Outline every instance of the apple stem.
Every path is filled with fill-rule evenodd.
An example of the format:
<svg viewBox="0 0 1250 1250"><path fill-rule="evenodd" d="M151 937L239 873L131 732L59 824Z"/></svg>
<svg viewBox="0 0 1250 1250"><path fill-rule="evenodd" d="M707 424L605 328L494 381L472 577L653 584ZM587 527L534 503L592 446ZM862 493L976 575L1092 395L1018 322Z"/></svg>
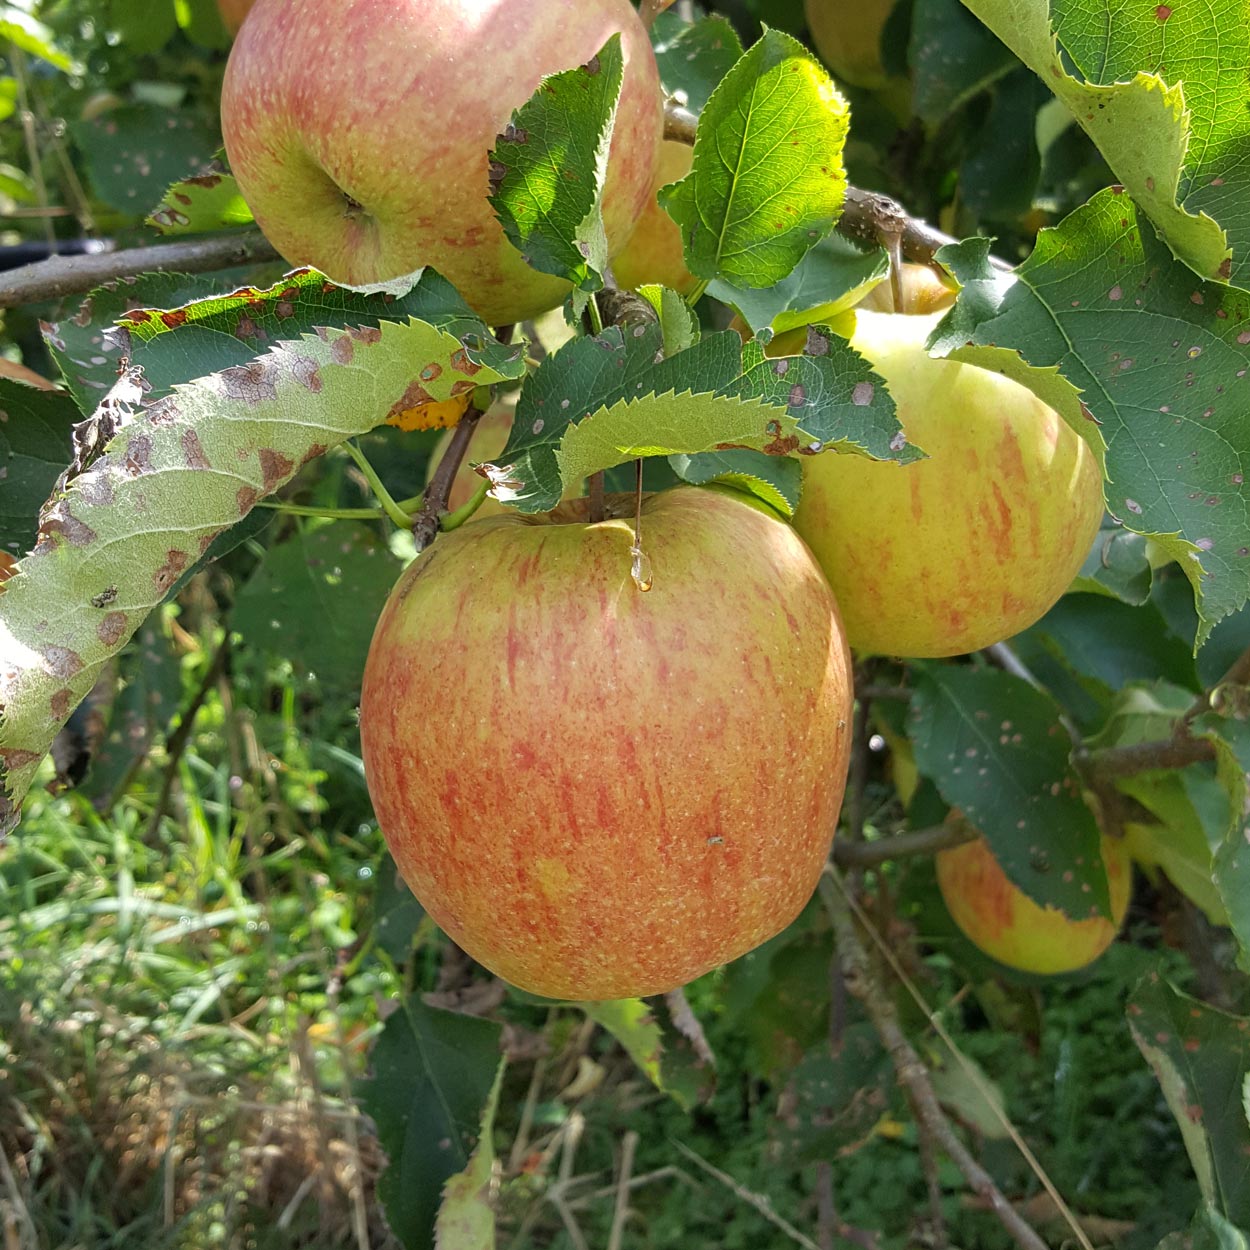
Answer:
<svg viewBox="0 0 1250 1250"><path fill-rule="evenodd" d="M644 461L638 458L636 465L634 540L631 550L631 576L639 590L645 592L651 589L653 582L651 563L642 546L642 531L641 527L643 492L643 475Z"/></svg>
<svg viewBox="0 0 1250 1250"><path fill-rule="evenodd" d="M476 489L472 497L458 509L444 516L440 527L443 532L449 532L457 528L473 517L486 498L489 487L489 481L483 480Z"/></svg>
<svg viewBox="0 0 1250 1250"><path fill-rule="evenodd" d="M398 528L407 530L413 528L413 519L391 495L366 457L353 441L347 439L342 445L356 463L371 489L378 500L382 510Z"/></svg>

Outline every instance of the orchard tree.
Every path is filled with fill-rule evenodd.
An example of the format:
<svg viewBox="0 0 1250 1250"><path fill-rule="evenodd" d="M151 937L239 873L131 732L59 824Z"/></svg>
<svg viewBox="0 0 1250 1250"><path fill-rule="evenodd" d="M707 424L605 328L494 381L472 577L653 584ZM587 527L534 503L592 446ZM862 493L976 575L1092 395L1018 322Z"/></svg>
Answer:
<svg viewBox="0 0 1250 1250"><path fill-rule="evenodd" d="M271 0L153 5L107 18L152 56L238 31L219 96L224 152L216 152L217 79L189 86L183 109L118 97L61 4L0 10L14 65L101 88L72 126L101 225L165 238L17 269L0 279L16 345L60 374L50 390L17 366L1 382L0 817L12 837L31 785L81 780L65 751L102 681L136 680L144 621L214 562L251 570L225 631L354 692L370 796L400 873L427 914L509 991L512 1010L566 1001L616 1035L659 1089L693 1105L711 1058L682 986L751 950L766 980L795 933L830 935L836 955L815 1038L820 1081L772 1072L821 1146L821 1239L871 1237L832 1216L832 1170L896 1100L913 1120L940 1240L942 1160L1021 1248L1045 1245L943 1096L931 1030L985 1105L999 1107L925 999L913 971L938 948L975 984L1072 973L1104 955L1123 927L1133 889L1168 892L1240 952L1194 997L1153 968L1108 1016L1123 1017L1181 1130L1201 1198L1164 1244L1245 1246L1250 1235L1250 982L1250 849L1246 823L1250 738L1250 181L1250 39L1241 9L1225 1L941 0L730 4L726 16L654 0ZM385 1023L361 1097L391 1161L379 1190L404 1245L494 1245L502 1020L436 1010L415 989ZM1062 1195L1044 1179L1065 1236L1090 1244ZM53 173L37 164L3 193L31 200Z"/></svg>

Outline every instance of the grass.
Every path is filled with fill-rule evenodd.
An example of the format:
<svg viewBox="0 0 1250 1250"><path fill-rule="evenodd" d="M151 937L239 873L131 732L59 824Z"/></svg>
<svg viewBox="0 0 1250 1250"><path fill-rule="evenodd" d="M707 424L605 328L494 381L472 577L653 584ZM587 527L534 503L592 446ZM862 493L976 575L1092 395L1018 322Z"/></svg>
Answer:
<svg viewBox="0 0 1250 1250"><path fill-rule="evenodd" d="M815 912L771 948L691 986L690 999L719 1061L715 1093L688 1112L650 1086L617 1045L573 1008L541 1008L512 1000L445 942L395 886L364 789L350 704L323 703L314 685L278 661L235 650L228 678L209 682L214 646L172 626L182 706L205 693L184 752L158 750L111 795L33 793L23 827L0 854L0 1239L3 1250L181 1247L394 1247L374 1195L383 1155L349 1093L391 1003L405 990L440 990L446 1000L507 1018L510 1061L495 1136L501 1162L500 1245L516 1250L712 1246L725 1250L801 1245L816 1237L818 1164L829 1162L837 1211L847 1224L876 1232L881 1250L922 1241L927 1199L913 1128L888 1078L881 1112L846 1140L836 1139L795 1062L823 1044L830 1007L830 938ZM1100 1242L1147 1248L1186 1220L1197 1197L1177 1131L1125 1031L1121 1000L1141 969L1161 958L1155 934L1143 927L1138 945L1122 944L1088 976L1025 990L970 984L939 942L916 972L964 1051L997 1083L1009 1113ZM1000 1183L1047 1225L1037 1183L1009 1144L985 1134L965 1091L946 1098ZM999 1250L1002 1232L944 1166L941 1198L953 1245ZM1163 951L1172 972L1184 976L1182 960Z"/></svg>

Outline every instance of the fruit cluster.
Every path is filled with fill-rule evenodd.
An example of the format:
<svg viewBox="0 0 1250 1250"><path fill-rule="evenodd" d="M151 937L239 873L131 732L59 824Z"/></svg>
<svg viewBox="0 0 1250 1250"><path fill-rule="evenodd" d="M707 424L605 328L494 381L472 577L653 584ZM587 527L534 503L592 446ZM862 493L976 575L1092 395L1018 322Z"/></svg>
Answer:
<svg viewBox="0 0 1250 1250"><path fill-rule="evenodd" d="M362 685L361 734L370 793L399 869L435 920L476 959L517 985L550 997L600 999L660 993L752 948L790 923L809 898L828 855L846 780L852 715L851 650L905 657L956 656L1002 640L1035 622L1062 594L1084 559L1102 517L1101 470L1083 438L1022 385L983 368L929 357L924 344L951 296L927 269L908 276L920 316L882 310L877 292L848 319L850 341L889 386L904 433L928 458L905 468L849 454L805 456L803 497L793 524L727 489L681 487L647 498L640 514L655 587L645 594L630 578L634 500L609 500L608 519L591 523L584 500L568 500L548 516L488 515L445 537L406 571L378 624ZM258 0L239 32L225 79L222 124L232 167L260 225L285 257L354 284L389 279L428 264L442 272L489 325L523 320L560 304L568 284L530 268L506 239L487 199L490 148L545 75L587 61L614 32L622 36L624 79L602 206L617 281L694 290L677 227L656 204L656 189L690 170L690 148L662 140L662 93L647 34L628 0ZM959 925L1004 961L1028 964L1016 941L1021 926L1074 923L1032 906L1006 880L981 842L944 854L938 874ZM1090 926L1036 970L1055 971L1095 956L1115 929ZM1118 914L1126 904L1128 873L1113 847L1107 855ZM771 354L802 351L803 331L770 344ZM329 37L357 49L352 59L324 56ZM509 416L490 415L487 435L503 443ZM492 65L489 106L480 91L482 64ZM385 112L366 83L388 85Z"/></svg>

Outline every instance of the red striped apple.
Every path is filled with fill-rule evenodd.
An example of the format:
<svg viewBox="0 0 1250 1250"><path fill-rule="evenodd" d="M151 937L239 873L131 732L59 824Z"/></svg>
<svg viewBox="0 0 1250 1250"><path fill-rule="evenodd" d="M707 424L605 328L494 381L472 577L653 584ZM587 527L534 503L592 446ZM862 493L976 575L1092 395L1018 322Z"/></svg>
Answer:
<svg viewBox="0 0 1250 1250"><path fill-rule="evenodd" d="M928 357L923 344L941 315L909 316L857 311L851 343L887 382L906 438L927 452L928 459L904 466L829 452L804 458L803 492L794 522L831 581L853 648L908 657L941 657L973 651L1014 635L1038 620L1066 590L1091 548L1104 512L1100 468L1087 443L1055 412L1018 382L976 366Z"/></svg>
<svg viewBox="0 0 1250 1250"><path fill-rule="evenodd" d="M959 927L978 948L1002 964L1015 969L1045 975L1074 971L1090 964L1109 947L1123 923L1131 896L1131 862L1124 838L1101 837L1101 855L1108 874L1112 919L1092 911L1088 917L1073 918L1056 908L1037 904L1009 881L983 837L940 852L936 858L937 879L945 904Z"/></svg>
<svg viewBox="0 0 1250 1250"><path fill-rule="evenodd" d="M383 281L432 265L455 285L477 313L493 326L523 320L558 305L569 291L566 281L531 269L507 240L489 202L489 153L516 109L529 99L544 76L588 62L614 33L621 33L625 64L623 87L610 151L603 209L610 250L624 243L652 193L662 131L662 95L649 39L629 0L257 0L233 47L223 84L222 127L231 167L261 229L289 263L314 265L334 279L355 285Z"/></svg>
<svg viewBox="0 0 1250 1250"><path fill-rule="evenodd" d="M472 523L445 535L406 570L378 621L364 675L360 720L366 777L379 822L401 873L427 911L470 955L513 984L537 994L582 1001L666 992L757 946L792 921L811 895L827 856L845 785L852 697L849 658L833 596L802 541L778 516L729 491L679 487L645 499L641 538L653 568L653 588L643 593L631 578L633 496L610 496L610 520L589 524L586 499L568 501L548 516L506 515Z"/></svg>

